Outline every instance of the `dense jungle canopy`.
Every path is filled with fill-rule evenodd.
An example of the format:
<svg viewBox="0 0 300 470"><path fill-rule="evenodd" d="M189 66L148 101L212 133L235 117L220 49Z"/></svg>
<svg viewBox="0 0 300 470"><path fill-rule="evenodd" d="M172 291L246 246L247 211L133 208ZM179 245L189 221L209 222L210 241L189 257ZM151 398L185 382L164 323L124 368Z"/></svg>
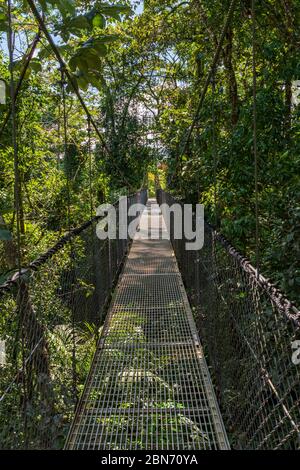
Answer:
<svg viewBox="0 0 300 470"><path fill-rule="evenodd" d="M7 17L8 2L0 0L0 78L6 82L6 99L0 105L0 279L3 283L17 267L16 220L16 196L19 200L22 266L26 264L50 246L69 228L89 218L101 202L115 200L119 195L133 192L147 183L153 184L151 175L159 174L162 184L185 201L205 203L206 215L235 246L252 260L255 256L255 196L258 200L261 271L276 282L292 300L299 300L300 271L299 264L300 192L299 181L300 131L298 90L300 82L300 4L298 0L262 0L256 3L256 42L258 190L255 195L253 147L253 101L251 0L238 0L231 24L226 34L217 66L190 139L186 140L213 59L230 2L226 0L165 1L161 0L111 2L70 0L13 1L12 6L12 35ZM10 70L13 76L16 106L16 143L19 167L18 184L15 180ZM69 73L65 73L34 16L32 6L36 6ZM90 113L89 119L73 89L78 89Z"/></svg>

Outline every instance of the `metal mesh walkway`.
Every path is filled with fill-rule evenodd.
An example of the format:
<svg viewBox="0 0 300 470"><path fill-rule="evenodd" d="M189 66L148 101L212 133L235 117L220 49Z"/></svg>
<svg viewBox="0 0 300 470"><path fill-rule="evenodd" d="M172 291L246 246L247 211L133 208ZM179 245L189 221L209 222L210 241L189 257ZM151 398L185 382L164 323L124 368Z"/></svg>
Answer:
<svg viewBox="0 0 300 470"><path fill-rule="evenodd" d="M140 222L140 229L136 235L114 297L97 349L89 376L66 445L66 449L104 449L111 450L128 449L167 450L225 449L229 447L208 371L186 294L170 242L162 239L146 240L148 222L150 221L154 235L160 238L166 229L155 200L149 200Z"/></svg>

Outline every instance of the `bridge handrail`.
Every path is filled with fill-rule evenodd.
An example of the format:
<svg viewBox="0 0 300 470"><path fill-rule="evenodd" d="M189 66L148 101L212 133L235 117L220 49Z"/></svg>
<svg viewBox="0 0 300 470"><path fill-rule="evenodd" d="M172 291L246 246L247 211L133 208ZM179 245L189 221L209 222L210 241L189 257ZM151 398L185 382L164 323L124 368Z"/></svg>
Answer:
<svg viewBox="0 0 300 470"><path fill-rule="evenodd" d="M287 318L295 323L295 325L300 326L300 311L297 307L294 302L290 301L280 289L268 278L257 272L256 268L251 264L250 260L239 252L222 233L216 230L212 224L205 220L204 223L210 230L214 236L222 245L231 256L236 259L241 267L252 279L256 283L263 289L264 289L271 299L277 306L287 317ZM173 199L174 202L182 204L181 200L175 198L172 194L158 188L157 193L159 198L159 193L164 194Z"/></svg>
<svg viewBox="0 0 300 470"><path fill-rule="evenodd" d="M36 271L41 266L45 263L59 251L69 242L75 237L79 235L96 222L101 220L105 218L105 216L97 216L97 215L86 221L81 225L70 230L64 235L50 248L31 262L26 266L21 269L21 273L16 272L10 276L10 278L0 285L0 297L4 295L14 287L17 283L21 274L21 276L25 276L30 271ZM144 192L148 190L142 189L136 193L133 193L127 196L127 200L128 199ZM118 206L118 200L113 203L114 208Z"/></svg>
<svg viewBox="0 0 300 470"><path fill-rule="evenodd" d="M296 306L268 279L256 271L250 261L235 249L230 242L209 223L205 221L204 230L204 245L202 249L193 251L185 250L185 237L177 239L174 234L174 224L170 224L170 236L195 315L199 333L207 353L218 397L225 419L225 426L231 430L234 447L242 449L298 449L300 440L300 370L298 346L300 335L300 313ZM171 207L175 202L182 203L168 193L158 189L157 196L160 205L164 202Z"/></svg>

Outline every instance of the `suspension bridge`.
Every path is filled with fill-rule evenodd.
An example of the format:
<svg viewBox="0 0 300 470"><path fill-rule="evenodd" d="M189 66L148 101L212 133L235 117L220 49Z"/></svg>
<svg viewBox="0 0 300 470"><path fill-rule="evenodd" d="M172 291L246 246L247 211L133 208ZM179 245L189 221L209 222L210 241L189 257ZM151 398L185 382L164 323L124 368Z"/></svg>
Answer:
<svg viewBox="0 0 300 470"><path fill-rule="evenodd" d="M0 288L3 329L8 336L7 359L1 374L2 395L0 400L1 448L133 449L230 449L228 434L235 448L255 449L299 448L299 428L300 370L292 361L292 343L300 336L299 311L216 231L206 222L204 247L198 251L185 251L185 238L179 240L174 237L174 225L170 225L170 241L166 239L166 229L158 204L150 199L140 219L140 227L130 248L129 240L99 240L96 235L98 216L70 232L48 251ZM84 361L81 351L85 345L77 338L76 325L86 319L100 325L106 317L82 394L78 402L78 386ZM157 202L172 205L176 201L167 193L158 189ZM148 200L144 190L128 198L128 205ZM148 223L150 219L155 239L146 239ZM209 361L208 369L201 341Z"/></svg>
<svg viewBox="0 0 300 470"><path fill-rule="evenodd" d="M101 240L96 236L96 227L102 217L96 216L77 227L72 228L47 251L24 267L18 255L18 271L0 286L0 337L1 341L0 392L0 448L5 449L88 449L108 450L147 449L298 449L300 441L300 366L292 360L293 346L300 338L300 311L259 270L259 232L257 195L258 179L256 119L255 14L252 5L253 41L253 139L257 262L255 266L242 256L217 229L205 221L204 246L201 250L187 251L185 237L176 239L174 221L168 226L170 240L165 239L167 229L159 209L162 204L171 206L179 200L157 187L156 201L149 199L146 188L127 197L128 208L139 202L148 207L140 216L140 225L133 241L121 238ZM101 141L106 159L107 146L37 8L32 0L27 1L39 26L39 35L43 33L60 66L63 109L64 144L67 149L67 122L65 98L65 79L76 95L88 119L89 149L91 126ZM25 61L20 80L15 89L11 66L11 104L1 132L11 117L14 155L16 220L18 252L20 256L20 237L18 226L20 216L18 150L16 135L16 99L39 36ZM213 83L224 39L237 2L232 0L195 115L175 166L174 177L198 120L208 87ZM9 62L13 63L11 15L9 11ZM158 236L154 241L146 239L149 220ZM120 167L114 162L116 172L125 184ZM217 195L215 190L214 203L217 211ZM127 214L127 224L133 220Z"/></svg>
<svg viewBox="0 0 300 470"><path fill-rule="evenodd" d="M139 240L134 240L120 280L99 342L90 374L67 441L67 449L227 449L228 443L199 338L174 254L170 242L158 237L166 237L166 228L162 222L158 207L151 199L140 220ZM148 238L148 224L152 235L156 240Z"/></svg>

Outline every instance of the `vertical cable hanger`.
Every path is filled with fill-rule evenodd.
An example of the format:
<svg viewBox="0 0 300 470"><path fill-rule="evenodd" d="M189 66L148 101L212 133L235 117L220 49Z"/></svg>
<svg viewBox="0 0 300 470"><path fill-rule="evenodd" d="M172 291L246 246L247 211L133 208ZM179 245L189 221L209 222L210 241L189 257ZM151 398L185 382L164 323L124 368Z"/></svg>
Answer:
<svg viewBox="0 0 300 470"><path fill-rule="evenodd" d="M60 67L61 81L62 100L63 122L63 129L64 151L64 161L66 165L66 177L67 199L67 222L69 233L71 229L71 198L70 177L68 161L68 136L67 134L68 122L66 110L66 90L65 92L66 83L64 69ZM75 315L73 305L71 306L72 312L72 379L74 403L76 408L77 400L77 383L76 360L76 343L75 320ZM75 269L74 262L75 256L73 242L71 238L70 243L70 252L71 266L73 270ZM73 291L73 283L72 281L71 291Z"/></svg>
<svg viewBox="0 0 300 470"><path fill-rule="evenodd" d="M14 161L14 202L16 218L16 230L17 252L17 262L19 274L21 273L21 249L20 226L20 196L21 198L20 189L20 182L19 161L17 137L17 115L15 97L15 89L13 68L14 56L13 31L12 26L12 7L11 0L8 0L7 4L8 10L8 44L9 58L10 80L10 97L11 101L12 141Z"/></svg>
<svg viewBox="0 0 300 470"><path fill-rule="evenodd" d="M255 251L256 249L255 257L255 261L257 274L257 278L259 276L260 262L260 246L259 219L259 209L258 186L258 162L257 139L257 82L256 59L256 21L255 0L251 0L252 34L252 69L253 91L253 145L254 167L254 174L255 208Z"/></svg>
<svg viewBox="0 0 300 470"><path fill-rule="evenodd" d="M214 199L214 220L215 226L217 229L218 211L217 204L218 206L217 197L217 159L216 136L216 127L215 104L215 97L216 79L215 74L216 76L216 69L214 69L211 81L212 93L212 151L213 167L213 171Z"/></svg>
<svg viewBox="0 0 300 470"><path fill-rule="evenodd" d="M58 108L58 124L57 129L58 145L57 166L57 170L59 170L60 166L60 153L61 135L61 102L59 94L58 95L58 101L59 99Z"/></svg>
<svg viewBox="0 0 300 470"><path fill-rule="evenodd" d="M93 174L92 169L92 162L91 139L91 121L88 115L87 122L88 144L88 149L87 147L88 155L88 161L89 183L89 195L90 215L90 219L93 219L94 212L93 195L92 193L93 189L92 178ZM95 243L95 228L94 224L91 224L90 229L90 246L92 247L91 252L91 257L90 262L91 270L95 269L95 252L96 248ZM97 335L96 333L95 338L97 342Z"/></svg>
<svg viewBox="0 0 300 470"><path fill-rule="evenodd" d="M237 0L231 0L227 15L226 16L223 28L218 42L218 46L215 52L213 59L212 64L210 68L202 90L198 104L193 118L192 123L189 127L186 137L182 143L183 143L181 151L179 147L179 152L175 160L175 165L169 182L170 184L174 177L182 157L185 153L192 135L195 128L196 124L199 120L200 113L205 99L206 93L211 82L212 77L215 69L219 62L219 58L221 53L222 48L228 28L232 20L237 2Z"/></svg>
<svg viewBox="0 0 300 470"><path fill-rule="evenodd" d="M60 69L61 79L61 84L62 104L63 126L63 139L64 157L64 161L67 165L65 166L66 170L66 177L67 199L67 220L68 230L70 231L71 227L70 212L71 212L70 189L70 183L68 163L68 142L67 129L68 125L67 121L66 104L66 93L65 89L66 83L65 76L63 68Z"/></svg>
<svg viewBox="0 0 300 470"><path fill-rule="evenodd" d="M108 156L110 155L110 150L102 134L99 130L97 125L82 97L75 80L71 73L66 66L66 65L56 44L48 30L43 15L41 15L36 5L35 4L34 0L26 0L32 12L47 40L60 66L64 71L65 77L73 91L77 97L86 115L89 116L92 125L101 143L102 147L104 153ZM132 188L131 183L127 179L123 172L113 158L111 162L115 169L121 177L127 188Z"/></svg>
<svg viewBox="0 0 300 470"><path fill-rule="evenodd" d="M91 123L89 115L87 119L88 140L88 150L89 170L89 192L90 212L90 218L92 219L94 212L93 202L93 198L92 189L93 191L92 184L92 161L91 142Z"/></svg>

